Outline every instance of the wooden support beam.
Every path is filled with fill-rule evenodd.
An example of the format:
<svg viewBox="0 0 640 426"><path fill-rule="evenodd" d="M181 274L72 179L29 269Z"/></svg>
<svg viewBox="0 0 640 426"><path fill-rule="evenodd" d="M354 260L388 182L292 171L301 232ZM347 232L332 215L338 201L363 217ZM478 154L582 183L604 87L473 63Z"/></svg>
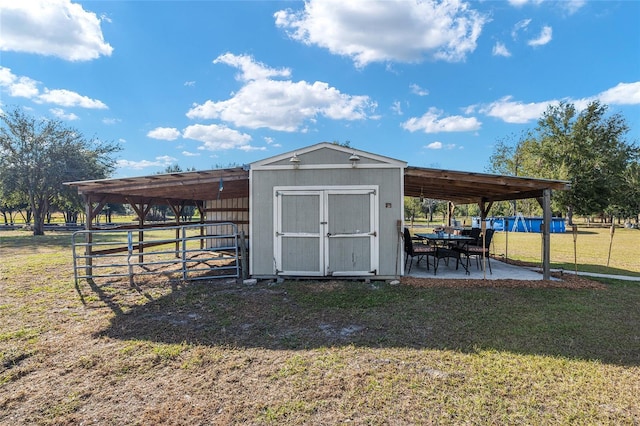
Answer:
<svg viewBox="0 0 640 426"><path fill-rule="evenodd" d="M91 231L85 234L85 276L90 277L92 276L92 244L93 240ZM93 212L92 205L92 199L91 195L84 195L85 203L85 229L89 231L92 229Z"/></svg>
<svg viewBox="0 0 640 426"><path fill-rule="evenodd" d="M184 201L178 205L172 203L168 200L166 200L168 205L169 205L174 213L175 218L176 226L180 226L181 222L181 215L185 204ZM176 227L175 234L175 238L176 240L175 245L175 257L178 258L180 257L180 229Z"/></svg>
<svg viewBox="0 0 640 426"><path fill-rule="evenodd" d="M542 261L543 277L544 280L550 280L550 233L552 217L551 216L551 189L545 189L543 193L543 225L541 231L543 235L543 257Z"/></svg>
<svg viewBox="0 0 640 426"><path fill-rule="evenodd" d="M196 206L199 212L200 218L200 223L204 225L205 219L206 221L205 205L204 201L196 201ZM204 237L205 233L205 229L202 225L200 228L200 233L201 237ZM204 249L204 238L200 238L200 249Z"/></svg>
<svg viewBox="0 0 640 426"><path fill-rule="evenodd" d="M138 237L138 242L139 262L142 263L144 262L144 254L143 256L144 248L144 220L147 215L152 207L151 203L143 204L145 203L137 204L127 200L136 213L138 217L138 226L139 230Z"/></svg>

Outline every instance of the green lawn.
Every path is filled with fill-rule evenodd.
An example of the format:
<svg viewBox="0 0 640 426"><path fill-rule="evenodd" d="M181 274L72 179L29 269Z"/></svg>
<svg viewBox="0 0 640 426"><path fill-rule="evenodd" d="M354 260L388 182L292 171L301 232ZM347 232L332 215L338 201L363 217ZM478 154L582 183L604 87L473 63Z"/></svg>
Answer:
<svg viewBox="0 0 640 426"><path fill-rule="evenodd" d="M74 284L68 233L34 237L23 231L0 232L0 399L0 424L22 425L43 424L403 424L572 424L637 425L640 417L640 282L607 281L601 288L511 288L465 283L465 287L392 285L384 282L326 281L289 281L246 286L228 282L179 283L159 278L139 283L135 288L123 281ZM615 263L618 270L639 272L623 263ZM592 234L579 235L586 243ZM603 238L608 246L608 229Z"/></svg>

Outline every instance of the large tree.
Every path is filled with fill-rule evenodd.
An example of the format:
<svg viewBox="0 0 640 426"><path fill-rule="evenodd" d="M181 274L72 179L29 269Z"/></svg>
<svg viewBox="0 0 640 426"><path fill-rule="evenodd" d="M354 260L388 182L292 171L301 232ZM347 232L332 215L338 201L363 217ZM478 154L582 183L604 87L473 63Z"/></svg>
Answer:
<svg viewBox="0 0 640 426"><path fill-rule="evenodd" d="M626 142L624 138L629 129L623 116L619 114L607 115L607 106L594 101L579 113L573 104L564 103L549 107L538 122L539 165L544 177L571 181L571 189L557 194L555 201L565 208L570 222L573 214L590 215L604 212L607 207L615 202L616 190L623 183L623 175L629 163L637 154L639 148Z"/></svg>
<svg viewBox="0 0 640 426"><path fill-rule="evenodd" d="M492 170L513 175L522 175L571 181L570 191L557 191L553 197L554 210L566 211L570 224L574 213L583 215L602 214L619 200L619 189L625 185L625 174L630 164L637 159L639 150L637 146L624 140L629 129L623 116L619 114L608 114L606 105L595 101L579 112L574 104L564 103L550 106L538 121L537 128L529 133L514 144L498 143L491 158Z"/></svg>
<svg viewBox="0 0 640 426"><path fill-rule="evenodd" d="M33 216L33 235L44 235L44 222L50 206L63 191L63 182L81 180L107 178L112 171L115 163L111 156L121 148L117 145L95 139L87 139L76 130L65 126L62 122L45 118L37 119L26 114L18 107L0 114L0 183L7 192L19 192L25 195L29 203Z"/></svg>

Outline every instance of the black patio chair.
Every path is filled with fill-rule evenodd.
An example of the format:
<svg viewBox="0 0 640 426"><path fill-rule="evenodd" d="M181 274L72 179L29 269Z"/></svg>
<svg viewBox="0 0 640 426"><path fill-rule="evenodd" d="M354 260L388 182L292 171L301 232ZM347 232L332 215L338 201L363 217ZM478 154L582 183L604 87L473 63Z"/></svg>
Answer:
<svg viewBox="0 0 640 426"><path fill-rule="evenodd" d="M412 265L413 259L415 256L417 259L417 263L419 263L421 259L426 257L427 270L429 270L429 264L428 255L435 256L436 252L436 248L427 244L419 243L415 243L408 229L405 226L404 231L404 236L405 264L405 269L408 261L409 261L408 273L410 273Z"/></svg>
<svg viewBox="0 0 640 426"><path fill-rule="evenodd" d="M481 235L478 239L478 245L472 245L470 244L465 247L461 249L461 253L465 254L467 258L467 268L468 268L471 256L476 257L476 263L479 270L479 259L483 256L486 258L489 265L490 273L492 274L489 252L490 252L490 247L491 241L495 231L492 229L486 229L484 236L484 247L483 244L483 238Z"/></svg>

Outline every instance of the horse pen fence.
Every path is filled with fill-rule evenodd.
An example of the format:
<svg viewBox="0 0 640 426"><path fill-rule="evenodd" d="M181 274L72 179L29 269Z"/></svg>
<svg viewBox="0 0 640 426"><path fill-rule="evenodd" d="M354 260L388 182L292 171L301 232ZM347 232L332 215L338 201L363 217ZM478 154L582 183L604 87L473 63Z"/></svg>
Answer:
<svg viewBox="0 0 640 426"><path fill-rule="evenodd" d="M82 230L73 233L72 240L74 275L76 286L81 279L109 278L128 277L132 285L135 276L158 275L185 280L200 280L216 278L240 278L245 269L246 251L244 235L239 235L235 223L215 223L143 228Z"/></svg>

